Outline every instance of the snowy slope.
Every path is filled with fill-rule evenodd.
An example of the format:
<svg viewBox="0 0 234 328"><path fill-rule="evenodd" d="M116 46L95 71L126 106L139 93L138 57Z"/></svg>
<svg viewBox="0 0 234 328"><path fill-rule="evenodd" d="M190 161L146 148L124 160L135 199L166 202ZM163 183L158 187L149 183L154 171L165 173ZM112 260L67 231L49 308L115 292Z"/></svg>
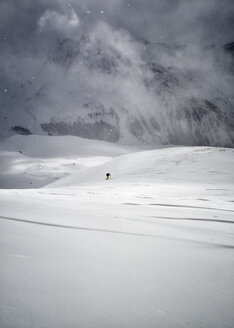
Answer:
<svg viewBox="0 0 234 328"><path fill-rule="evenodd" d="M113 179L118 181L136 181L136 176L138 181L157 183L188 183L193 182L199 184L206 183L214 184L218 183L227 184L233 183L233 164L234 150L230 149L211 147L172 147L138 152L120 156L97 167L91 168L68 177L53 184L53 186L79 186L81 182L92 184L103 181L105 172L112 171Z"/></svg>
<svg viewBox="0 0 234 328"><path fill-rule="evenodd" d="M96 166L105 162L117 156L133 151L137 151L137 148L115 145L100 141L95 142L80 138L68 136L64 137L27 136L14 136L0 143L0 188L37 188L45 185L67 175L88 167Z"/></svg>
<svg viewBox="0 0 234 328"><path fill-rule="evenodd" d="M132 327L136 328L149 327L193 327L232 328L234 320L234 256L234 196L234 153L232 149L197 147L171 147L160 149L139 149L70 137L42 137L31 136L11 138L0 144L2 182L4 174L8 174L3 186L9 184L7 188L21 188L0 190L0 254L1 258L0 283L0 326L5 328L64 327ZM28 189L26 182L18 180L22 171L32 180L34 189ZM105 171L111 171L112 179L105 181ZM41 177L44 187L38 188ZM43 168L36 167L43 161ZM76 165L70 166L75 159Z"/></svg>

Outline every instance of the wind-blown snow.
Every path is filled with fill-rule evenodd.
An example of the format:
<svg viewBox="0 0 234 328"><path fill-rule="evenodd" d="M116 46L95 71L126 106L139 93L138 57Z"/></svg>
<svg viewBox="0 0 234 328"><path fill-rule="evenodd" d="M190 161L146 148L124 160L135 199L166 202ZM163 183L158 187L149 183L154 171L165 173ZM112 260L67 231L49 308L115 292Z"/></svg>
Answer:
<svg viewBox="0 0 234 328"><path fill-rule="evenodd" d="M0 282L0 326L5 328L62 327L179 327L193 327L232 328L234 319L233 307L234 303L234 260L233 256L234 242L234 172L234 150L209 147L172 147L157 149L134 148L71 137L17 136L0 143L1 168L0 187L5 189L0 190L0 249L1 259ZM108 170L112 175L111 180L105 181L105 174Z"/></svg>
<svg viewBox="0 0 234 328"><path fill-rule="evenodd" d="M114 142L120 141L129 144L147 144L154 145L167 144L233 147L234 143L233 125L234 119L234 110L233 87L234 83L233 68L233 43L219 45L202 44L197 43L181 44L152 41L135 37L126 30L114 27L104 21L99 20L89 27L73 8L67 10L44 10L32 23L34 27L30 36L32 40L26 55L22 48L12 51L6 45L0 56L0 68L3 72L0 82L0 138L4 138L16 132L23 133L58 135L72 135Z"/></svg>

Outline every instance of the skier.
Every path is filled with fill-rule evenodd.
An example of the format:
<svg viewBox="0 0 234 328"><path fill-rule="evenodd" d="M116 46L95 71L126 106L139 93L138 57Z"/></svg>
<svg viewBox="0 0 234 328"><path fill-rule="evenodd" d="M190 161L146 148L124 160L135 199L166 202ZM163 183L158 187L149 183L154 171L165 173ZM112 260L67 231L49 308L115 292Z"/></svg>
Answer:
<svg viewBox="0 0 234 328"><path fill-rule="evenodd" d="M111 176L111 174L110 173L106 173L106 180L109 180Z"/></svg>

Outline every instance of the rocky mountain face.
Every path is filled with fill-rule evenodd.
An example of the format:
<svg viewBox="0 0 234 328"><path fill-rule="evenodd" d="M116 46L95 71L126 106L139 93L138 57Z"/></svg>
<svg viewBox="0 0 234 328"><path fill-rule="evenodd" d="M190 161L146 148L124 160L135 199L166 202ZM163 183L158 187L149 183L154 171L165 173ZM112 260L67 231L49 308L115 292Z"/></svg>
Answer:
<svg viewBox="0 0 234 328"><path fill-rule="evenodd" d="M109 36L101 29L79 39L66 38L57 40L45 54L43 58L38 58L36 54L30 59L22 58L22 67L13 66L12 71L15 78L2 85L1 100L1 137L6 136L14 132L28 131L28 133L45 133L51 135L72 135L115 142L161 144L212 145L234 147L234 98L233 43L223 47L210 46L199 50L195 47L170 46L162 43L150 43L144 40L139 41L133 40L128 36L114 32Z"/></svg>

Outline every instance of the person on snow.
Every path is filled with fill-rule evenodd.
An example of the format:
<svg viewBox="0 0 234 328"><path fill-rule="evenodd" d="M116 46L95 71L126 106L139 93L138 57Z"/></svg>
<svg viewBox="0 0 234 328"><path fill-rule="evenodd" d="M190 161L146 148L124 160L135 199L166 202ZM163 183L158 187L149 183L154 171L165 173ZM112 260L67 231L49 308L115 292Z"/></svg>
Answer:
<svg viewBox="0 0 234 328"><path fill-rule="evenodd" d="M111 176L111 174L110 173L106 173L106 180L109 180Z"/></svg>

